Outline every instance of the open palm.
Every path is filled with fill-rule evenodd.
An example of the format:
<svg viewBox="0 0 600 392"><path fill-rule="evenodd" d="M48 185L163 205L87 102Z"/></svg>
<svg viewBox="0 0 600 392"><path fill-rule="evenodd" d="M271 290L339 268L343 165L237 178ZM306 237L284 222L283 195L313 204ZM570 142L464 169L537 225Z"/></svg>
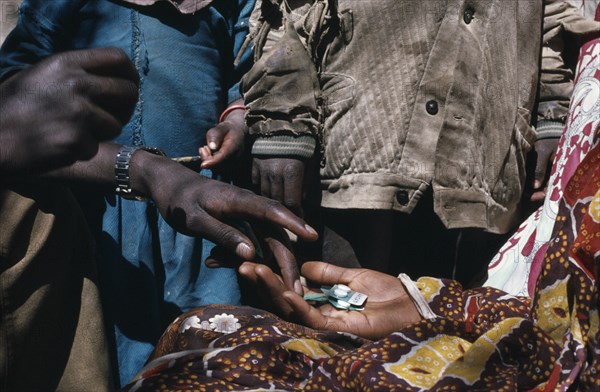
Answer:
<svg viewBox="0 0 600 392"><path fill-rule="evenodd" d="M303 297L287 289L279 277L266 266L246 263L240 267L240 273L258 285L272 300L273 304L282 316L315 329L349 332L370 339L378 339L398 330L408 323L419 321L421 317L411 299L406 292L402 283L395 277L382 273L366 269L348 269L321 262L310 262L303 265L302 274L309 281L318 285L345 284L354 290L369 295L363 311L350 311L337 309L330 304L326 304L315 307L306 302ZM304 287L307 293L310 289Z"/></svg>

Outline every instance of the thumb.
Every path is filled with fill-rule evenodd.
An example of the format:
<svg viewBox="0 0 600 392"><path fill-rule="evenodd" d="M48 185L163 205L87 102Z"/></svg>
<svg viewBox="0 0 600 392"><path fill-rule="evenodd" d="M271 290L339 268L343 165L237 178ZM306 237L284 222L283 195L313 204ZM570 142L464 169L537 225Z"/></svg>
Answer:
<svg viewBox="0 0 600 392"><path fill-rule="evenodd" d="M218 125L207 131L206 137L206 141L208 146L210 150L215 151L221 148L225 135L225 130Z"/></svg>
<svg viewBox="0 0 600 392"><path fill-rule="evenodd" d="M319 310L311 305L303 299L303 297L292 291L286 291L281 295L292 311L289 317L293 317L294 321L314 329L327 329L336 330L329 325L328 329L328 320Z"/></svg>

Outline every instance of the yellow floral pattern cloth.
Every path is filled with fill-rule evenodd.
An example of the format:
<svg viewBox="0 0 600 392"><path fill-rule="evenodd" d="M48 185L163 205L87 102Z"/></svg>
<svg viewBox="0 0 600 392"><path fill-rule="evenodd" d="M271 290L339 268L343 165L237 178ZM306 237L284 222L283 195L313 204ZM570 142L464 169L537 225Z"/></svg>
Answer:
<svg viewBox="0 0 600 392"><path fill-rule="evenodd" d="M535 287L534 298L513 296L490 286L466 291L456 281L422 278L416 282L418 292L435 316L406 327L378 341L370 341L347 334L314 330L286 322L267 312L253 308L216 305L194 310L179 317L165 332L146 368L124 389L128 391L157 390L224 391L427 391L505 391L528 390L537 391L600 390L600 298L596 281L600 259L600 129L587 129L593 133L593 143L585 157L578 164L563 190L554 227ZM582 49L600 58L600 40L595 40ZM587 74L596 80L600 90L600 66ZM595 107L588 108L590 114L600 109L600 99Z"/></svg>

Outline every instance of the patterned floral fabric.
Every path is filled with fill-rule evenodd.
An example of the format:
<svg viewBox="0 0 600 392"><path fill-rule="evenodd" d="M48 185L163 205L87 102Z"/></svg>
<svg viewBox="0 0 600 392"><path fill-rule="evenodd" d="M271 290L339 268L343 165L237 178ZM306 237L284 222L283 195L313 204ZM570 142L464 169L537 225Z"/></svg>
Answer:
<svg viewBox="0 0 600 392"><path fill-rule="evenodd" d="M416 282L419 297L427 303L434 316L411 325L378 341L369 341L346 334L313 330L281 320L269 313L251 308L219 306L204 307L182 315L166 331L148 365L125 390L263 391L267 390L304 391L434 391L457 390L502 391L530 390L537 391L600 390L600 298L596 281L600 250L600 135L597 120L587 121L600 111L600 104L592 99L591 89L573 99L569 123L570 128L582 121L581 137L565 138L558 162L565 157L567 164L557 167L561 174L553 177L553 181L564 181L563 192L557 204L556 222L549 238L532 299L515 296L491 287L463 290L457 282L424 277ZM579 89L600 84L600 40L596 40L584 47L580 62ZM567 158L576 153L577 160Z"/></svg>
<svg viewBox="0 0 600 392"><path fill-rule="evenodd" d="M594 132L600 124L600 82L597 74L600 67L600 48L598 44L591 44L583 47L579 64L575 89L572 96L570 114L555 157L544 204L526 220L522 223L516 232L499 251L488 267L488 279L484 285L499 288L514 295L533 296L535 285L550 239L557 215L559 203L567 183L582 160L590 150L594 137Z"/></svg>

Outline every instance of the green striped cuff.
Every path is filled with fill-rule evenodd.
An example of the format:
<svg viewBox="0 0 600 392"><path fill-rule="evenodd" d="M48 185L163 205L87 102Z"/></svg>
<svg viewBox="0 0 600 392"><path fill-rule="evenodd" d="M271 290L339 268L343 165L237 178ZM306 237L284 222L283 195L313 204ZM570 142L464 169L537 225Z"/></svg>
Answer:
<svg viewBox="0 0 600 392"><path fill-rule="evenodd" d="M294 157L304 159L310 158L314 155L316 146L316 141L314 137L309 135L294 136L292 135L275 135L273 136L262 136L256 139L252 148L252 155L257 156L269 156Z"/></svg>
<svg viewBox="0 0 600 392"><path fill-rule="evenodd" d="M559 121L551 121L543 120L539 122L537 128L536 126L537 140L552 138L560 138L564 130L565 124Z"/></svg>

